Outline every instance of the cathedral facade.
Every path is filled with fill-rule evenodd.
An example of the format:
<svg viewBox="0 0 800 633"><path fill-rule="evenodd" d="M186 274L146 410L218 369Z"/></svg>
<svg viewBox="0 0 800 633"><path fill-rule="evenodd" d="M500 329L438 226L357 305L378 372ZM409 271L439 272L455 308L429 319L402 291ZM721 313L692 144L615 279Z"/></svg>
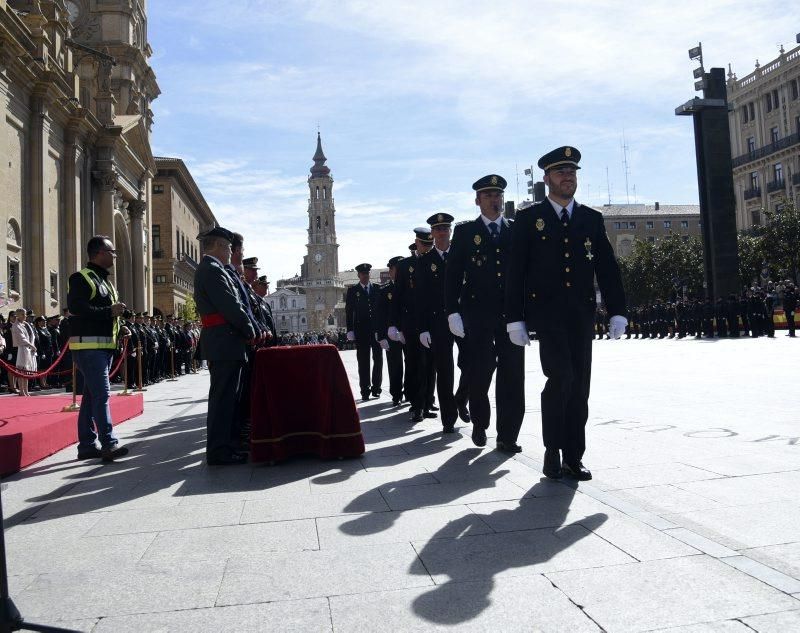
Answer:
<svg viewBox="0 0 800 633"><path fill-rule="evenodd" d="M67 279L86 262L85 244L93 234L104 234L114 241L118 256L112 274L122 300L135 310L152 309L150 234L151 220L151 184L156 171L150 140L153 117L150 104L161 93L148 60L153 53L147 41L146 0L0 0L0 153L4 163L0 175L0 223L5 229L5 239L0 238L0 282L3 288L0 304L31 309L37 314L53 314L66 307Z"/></svg>
<svg viewBox="0 0 800 633"><path fill-rule="evenodd" d="M306 299L306 311L308 330L315 331L345 327L335 308L341 302L345 289L339 275L338 260L338 247L335 226L335 209L333 193L333 180L330 169L325 165L327 159L323 153L320 136L318 133L317 146L309 176L308 229L307 253L304 257L299 280L293 282L305 291Z"/></svg>

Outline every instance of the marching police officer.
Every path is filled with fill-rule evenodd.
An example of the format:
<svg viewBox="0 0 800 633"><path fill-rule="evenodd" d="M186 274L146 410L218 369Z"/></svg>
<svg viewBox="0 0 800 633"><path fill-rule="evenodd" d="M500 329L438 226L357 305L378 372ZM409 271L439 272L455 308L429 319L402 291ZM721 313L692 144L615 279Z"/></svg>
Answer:
<svg viewBox="0 0 800 633"><path fill-rule="evenodd" d="M502 217L504 189L508 183L499 175L487 175L472 184L480 214L475 220L458 223L455 228L447 266L445 285L445 301L450 332L464 340L464 348L469 359L468 384L469 410L473 426L472 439L475 446L486 446L486 430L490 425L491 408L487 394L496 368L497 449L514 454L523 449L516 443L524 414L524 349L512 344L507 333L504 306L506 275L512 239L512 225Z"/></svg>
<svg viewBox="0 0 800 633"><path fill-rule="evenodd" d="M541 398L543 437L545 447L544 474L553 479L564 475L580 480L591 480L591 473L582 463L585 446L585 427L588 416L592 343L592 322L596 300L594 284L595 275L610 317L609 330L611 338L619 339L628 323L624 314L626 302L620 272L605 230L602 214L575 201L580 154L574 147L561 147L546 154L538 162L549 190L545 200L518 212L515 222L506 301L509 337L518 346L529 345L528 331L535 330L538 336L541 365L547 379Z"/></svg>
<svg viewBox="0 0 800 633"><path fill-rule="evenodd" d="M382 349L375 337L379 329L377 308L380 292L379 288L370 282L371 263L363 263L356 266L359 282L348 289L346 295L346 324L348 341L355 342L359 375L359 384L362 400L370 399L370 394L376 398L380 397L381 391L383 360ZM370 353L372 357L372 371L370 374Z"/></svg>
<svg viewBox="0 0 800 633"><path fill-rule="evenodd" d="M401 256L397 256L390 259L387 264L390 280L381 287L377 307L377 337L380 345L385 351L389 377L389 390L392 397L392 405L396 407L402 403L403 397L403 345L399 342L388 338L388 325L392 302L396 300L396 291L395 280L397 269L397 264L405 258Z"/></svg>

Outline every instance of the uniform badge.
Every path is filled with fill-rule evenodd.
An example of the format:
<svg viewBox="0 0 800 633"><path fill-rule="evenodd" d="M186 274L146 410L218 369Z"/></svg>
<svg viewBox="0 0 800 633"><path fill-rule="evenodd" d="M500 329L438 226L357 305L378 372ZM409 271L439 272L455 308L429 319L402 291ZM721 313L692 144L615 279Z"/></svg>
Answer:
<svg viewBox="0 0 800 633"><path fill-rule="evenodd" d="M475 235L473 240L476 245L480 245L482 240L480 235Z"/></svg>
<svg viewBox="0 0 800 633"><path fill-rule="evenodd" d="M442 214L438 214L437 217L437 221L439 222L443 222L444 220L444 218Z"/></svg>
<svg viewBox="0 0 800 633"><path fill-rule="evenodd" d="M538 218L535 225L538 231L543 231L545 226L544 220L542 218Z"/></svg>
<svg viewBox="0 0 800 633"><path fill-rule="evenodd" d="M390 292L391 293L387 293L387 299L391 301L392 299L392 293Z"/></svg>
<svg viewBox="0 0 800 633"><path fill-rule="evenodd" d="M432 263L431 266L431 270L432 272L436 272L437 270L437 265L434 263Z"/></svg>
<svg viewBox="0 0 800 633"><path fill-rule="evenodd" d="M591 261L592 260L594 256L592 252L591 251L592 247L592 243L590 239L587 237L585 243L584 241L584 246L586 249L586 258Z"/></svg>
<svg viewBox="0 0 800 633"><path fill-rule="evenodd" d="M567 147L565 150L565 156L567 157L571 157L572 153L572 151L570 147Z"/></svg>
<svg viewBox="0 0 800 633"><path fill-rule="evenodd" d="M492 185L496 185L497 183L497 178L496 176L492 176L491 179L491 183Z"/></svg>
<svg viewBox="0 0 800 633"><path fill-rule="evenodd" d="M413 273L414 272L414 268L413 266L409 266L409 273Z"/></svg>

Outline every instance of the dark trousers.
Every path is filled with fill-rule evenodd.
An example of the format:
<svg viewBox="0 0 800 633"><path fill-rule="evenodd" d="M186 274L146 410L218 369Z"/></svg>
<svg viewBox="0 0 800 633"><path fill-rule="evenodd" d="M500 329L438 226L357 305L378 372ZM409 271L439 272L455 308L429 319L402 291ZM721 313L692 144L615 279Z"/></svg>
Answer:
<svg viewBox="0 0 800 633"><path fill-rule="evenodd" d="M435 392L437 376L436 364L431 350L425 348L420 344L422 359L423 357L424 375L424 409L428 412L435 404Z"/></svg>
<svg viewBox="0 0 800 633"><path fill-rule="evenodd" d="M565 315L564 326L557 329L545 329L540 332L539 343L540 358L543 372L547 378L541 397L542 424L543 440L546 448L562 449L565 462L580 461L585 451L585 428L588 416L588 401L590 389L592 353L592 339L591 324L581 320L579 315Z"/></svg>
<svg viewBox="0 0 800 633"><path fill-rule="evenodd" d="M774 318L774 311L768 308L763 318L763 322L764 332L768 337L774 337L775 333Z"/></svg>
<svg viewBox="0 0 800 633"><path fill-rule="evenodd" d="M402 400L404 390L403 385L403 345L398 342L393 341L389 341L389 348L386 352L386 359L389 377L389 390L393 400Z"/></svg>
<svg viewBox="0 0 800 633"><path fill-rule="evenodd" d="M789 336L794 337L795 335L795 315L794 311L786 311L785 314L786 314L788 333Z"/></svg>
<svg viewBox="0 0 800 633"><path fill-rule="evenodd" d="M454 395L456 404L459 407L468 405L468 355L464 350L465 345L463 339L459 337L454 337L458 349L457 364L460 371L459 382Z"/></svg>
<svg viewBox="0 0 800 633"><path fill-rule="evenodd" d="M426 379L427 373L425 365L425 358L422 353L424 349L420 343L417 332L409 331L404 333L406 342L404 346L405 362L404 390L406 399L410 402L411 411L422 411L425 405L426 393Z"/></svg>
<svg viewBox="0 0 800 633"><path fill-rule="evenodd" d="M242 392L242 381L243 361L209 361L210 381L207 421L207 456L215 458L228 456L239 447L238 427L235 423L238 406Z"/></svg>
<svg viewBox="0 0 800 633"><path fill-rule="evenodd" d="M242 431L249 428L251 415L250 408L250 383L255 354L255 350L249 347L246 352L247 356L247 361L243 363L240 380L240 387L235 412L236 414L232 424L232 430L235 440L235 445L237 449L241 447L242 440L249 441L245 436L249 433Z"/></svg>
<svg viewBox="0 0 800 633"><path fill-rule="evenodd" d="M478 428L489 429L491 412L488 392L496 369L495 395L497 414L497 439L509 443L516 442L521 426L524 414L524 348L511 343L505 328L505 322L489 328L470 324L467 320L465 324L467 333L464 344L469 359L468 386L469 410L472 423ZM591 337L591 323L588 332Z"/></svg>
<svg viewBox="0 0 800 633"><path fill-rule="evenodd" d="M447 321L434 324L431 334L432 339L430 353L435 370L436 382L436 390L439 400L440 416L443 426L453 426L457 418L457 411L454 393L454 383L453 336L449 329Z"/></svg>
<svg viewBox="0 0 800 633"><path fill-rule="evenodd" d="M359 378L359 384L362 397L367 398L370 393L380 393L381 391L383 364L383 356L381 346L373 339L367 338L356 341L356 347ZM372 371L370 374L370 353L372 356Z"/></svg>

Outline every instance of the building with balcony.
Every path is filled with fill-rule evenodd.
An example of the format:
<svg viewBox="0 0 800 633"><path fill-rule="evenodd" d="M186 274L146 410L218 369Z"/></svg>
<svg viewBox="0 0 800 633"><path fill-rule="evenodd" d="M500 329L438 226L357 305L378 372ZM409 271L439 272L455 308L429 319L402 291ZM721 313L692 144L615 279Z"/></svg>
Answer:
<svg viewBox="0 0 800 633"><path fill-rule="evenodd" d="M605 205L599 209L603 215L606 231L616 256L624 257L630 254L635 240L654 242L671 234L679 234L687 241L691 236L700 237L701 231L700 210L699 205L663 205L656 201L653 205L639 204L625 204Z"/></svg>
<svg viewBox="0 0 800 633"><path fill-rule="evenodd" d="M755 70L740 80L729 67L727 90L730 106L729 118L733 165L737 227L739 230L762 224L762 210L779 210L786 200L796 200L800 189L800 95L800 46L786 52L781 45L779 57L762 66L757 60Z"/></svg>
<svg viewBox="0 0 800 633"><path fill-rule="evenodd" d="M151 245L153 266L154 314L179 314L194 291L193 283L195 270L202 255L198 235L216 225L216 219L184 162L178 158L155 157L157 169L152 187L153 217L151 231Z"/></svg>

